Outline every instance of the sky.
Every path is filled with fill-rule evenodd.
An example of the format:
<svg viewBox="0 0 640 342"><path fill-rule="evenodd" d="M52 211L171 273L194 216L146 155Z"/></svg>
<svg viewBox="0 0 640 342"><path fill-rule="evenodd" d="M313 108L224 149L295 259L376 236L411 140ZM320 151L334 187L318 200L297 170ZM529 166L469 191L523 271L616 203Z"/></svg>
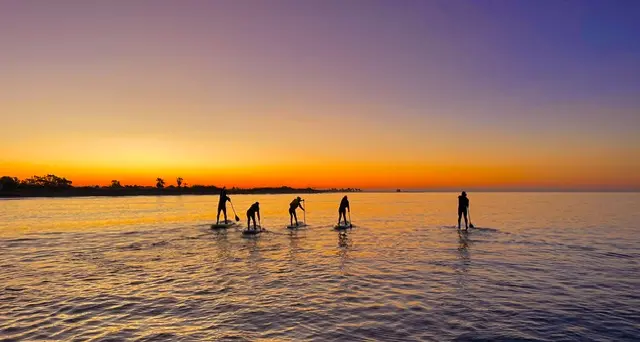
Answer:
<svg viewBox="0 0 640 342"><path fill-rule="evenodd" d="M188 184L239 186L356 187L367 189L534 189L640 190L640 1L490 1L334 0L312 1L188 1L43 1L0 0L0 174L22 178L50 173L73 180L75 185L109 184L113 178L124 184L153 185L157 176L171 183L179 176Z"/></svg>

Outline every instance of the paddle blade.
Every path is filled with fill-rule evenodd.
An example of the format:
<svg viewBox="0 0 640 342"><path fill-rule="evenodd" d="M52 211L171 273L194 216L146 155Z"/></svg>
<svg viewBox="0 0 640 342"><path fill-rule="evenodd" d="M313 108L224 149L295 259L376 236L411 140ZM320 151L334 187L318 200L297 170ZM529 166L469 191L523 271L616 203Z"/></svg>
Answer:
<svg viewBox="0 0 640 342"><path fill-rule="evenodd" d="M471 227L469 228L475 228L473 224L468 225Z"/></svg>
<svg viewBox="0 0 640 342"><path fill-rule="evenodd" d="M238 223L240 220L240 219L236 214L235 219Z"/></svg>

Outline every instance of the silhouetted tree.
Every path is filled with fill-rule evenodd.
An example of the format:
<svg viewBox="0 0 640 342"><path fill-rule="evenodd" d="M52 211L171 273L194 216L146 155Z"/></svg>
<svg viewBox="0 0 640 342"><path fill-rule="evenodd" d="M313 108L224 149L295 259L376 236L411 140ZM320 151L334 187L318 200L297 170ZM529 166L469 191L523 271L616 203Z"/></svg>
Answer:
<svg viewBox="0 0 640 342"><path fill-rule="evenodd" d="M18 188L20 184L20 180L16 177L4 176L0 178L0 190L5 191L12 191Z"/></svg>
<svg viewBox="0 0 640 342"><path fill-rule="evenodd" d="M177 186L179 188L181 188L183 182L183 178L182 177L178 177L176 180Z"/></svg>
<svg viewBox="0 0 640 342"><path fill-rule="evenodd" d="M158 177L156 180L156 186L159 190L160 189L164 188L165 184L165 181L161 178Z"/></svg>
<svg viewBox="0 0 640 342"><path fill-rule="evenodd" d="M116 180L112 180L111 183L111 187L114 188L121 188L123 187L120 182L121 181Z"/></svg>
<svg viewBox="0 0 640 342"><path fill-rule="evenodd" d="M30 178L24 180L20 183L27 187L39 187L59 189L64 188L68 188L72 186L72 181L56 176L52 174L48 174L45 176L34 176Z"/></svg>

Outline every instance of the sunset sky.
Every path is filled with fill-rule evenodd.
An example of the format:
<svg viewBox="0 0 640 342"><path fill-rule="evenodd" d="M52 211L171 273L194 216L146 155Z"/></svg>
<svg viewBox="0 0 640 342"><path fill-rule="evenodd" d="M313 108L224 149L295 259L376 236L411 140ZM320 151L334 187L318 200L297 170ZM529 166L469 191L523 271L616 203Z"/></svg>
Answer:
<svg viewBox="0 0 640 342"><path fill-rule="evenodd" d="M640 1L408 1L260 1L40 1L0 0L0 174L21 177L51 173L73 180L75 185L108 184L114 178L125 184L153 184L157 176L171 183L180 175L188 183L247 187L288 185L292 186L427 189L455 188L534 189L640 189Z"/></svg>

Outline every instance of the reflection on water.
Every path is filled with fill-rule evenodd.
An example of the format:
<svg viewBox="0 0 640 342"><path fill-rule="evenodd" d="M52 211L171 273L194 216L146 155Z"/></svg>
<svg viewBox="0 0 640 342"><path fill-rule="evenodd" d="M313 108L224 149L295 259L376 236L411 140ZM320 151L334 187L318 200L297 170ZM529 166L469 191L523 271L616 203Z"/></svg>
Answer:
<svg viewBox="0 0 640 342"><path fill-rule="evenodd" d="M217 198L213 196L0 200L0 337L11 340L229 340L609 340L634 340L638 334L640 275L637 194L469 194L478 229L456 230L456 194L360 194L349 195L358 228L341 233L332 229L341 194L310 195L305 198L311 206L306 219L312 226L302 229L272 228L269 232L244 239L239 229L211 230ZM233 196L235 207L245 207L259 199L264 217L275 227L288 225L287 208L292 196Z"/></svg>
<svg viewBox="0 0 640 342"><path fill-rule="evenodd" d="M338 234L338 238L339 244L338 244L341 249L341 250L345 250L349 248L350 241L349 236L346 232L339 232Z"/></svg>
<svg viewBox="0 0 640 342"><path fill-rule="evenodd" d="M342 274L346 273L349 271L347 267L348 260L349 256L349 250L351 247L352 243L349 238L349 234L346 232L338 232L338 255L340 259L339 269Z"/></svg>
<svg viewBox="0 0 640 342"><path fill-rule="evenodd" d="M229 259L231 254L230 251L230 245L227 234L227 230L213 230L213 238L215 242L214 248L216 251L217 260L225 260Z"/></svg>
<svg viewBox="0 0 640 342"><path fill-rule="evenodd" d="M459 243L458 250L460 254L460 258L464 260L469 260L469 253L468 249L469 247L468 232L463 230L458 230Z"/></svg>
<svg viewBox="0 0 640 342"><path fill-rule="evenodd" d="M467 295L466 288L468 281L468 277L469 269L471 265L470 250L469 232L465 230L458 230L458 243L459 261L454 268L455 272L458 276L456 280L456 289L463 295Z"/></svg>

